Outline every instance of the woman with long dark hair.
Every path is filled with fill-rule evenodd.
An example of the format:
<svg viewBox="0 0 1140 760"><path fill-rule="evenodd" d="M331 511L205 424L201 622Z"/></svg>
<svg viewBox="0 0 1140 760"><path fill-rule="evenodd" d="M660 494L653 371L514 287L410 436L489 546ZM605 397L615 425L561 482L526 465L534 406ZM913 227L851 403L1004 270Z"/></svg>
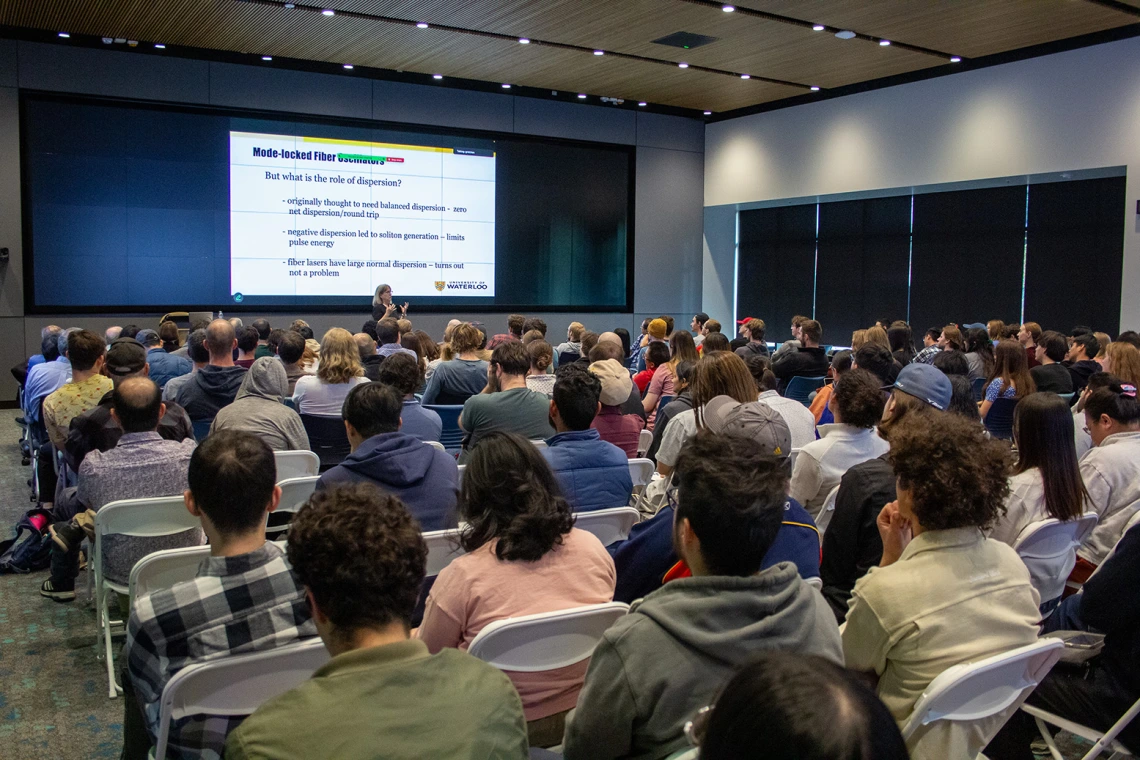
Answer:
<svg viewBox="0 0 1140 760"><path fill-rule="evenodd" d="M994 402L998 399L1021 399L1036 391L1036 385L1029 372L1026 354L1019 344L1014 341L1000 341L995 351L994 366L989 376L983 400L978 411L983 420Z"/></svg>
<svg viewBox="0 0 1140 760"><path fill-rule="evenodd" d="M488 433L471 451L461 485L460 514L466 522L459 541L466 554L455 559L439 573L426 602L423 623L416 634L433 654L448 646L465 651L483 628L498 620L612 601L616 578L613 561L596 536L574 527L574 517L547 462L532 443L516 434ZM508 673L522 698L531 746L552 746L561 743L566 712L575 706L588 663L584 662L551 671Z"/></svg>
<svg viewBox="0 0 1140 760"><path fill-rule="evenodd" d="M966 333L965 357L969 368L968 376L971 381L978 379L985 379L990 377L993 371L995 361L992 343L986 330L979 328L971 328Z"/></svg>

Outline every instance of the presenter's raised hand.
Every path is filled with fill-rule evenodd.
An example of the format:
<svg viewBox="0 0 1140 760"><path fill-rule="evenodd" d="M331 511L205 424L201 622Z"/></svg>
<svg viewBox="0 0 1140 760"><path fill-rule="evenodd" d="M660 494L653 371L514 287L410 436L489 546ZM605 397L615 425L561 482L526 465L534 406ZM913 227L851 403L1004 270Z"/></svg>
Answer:
<svg viewBox="0 0 1140 760"><path fill-rule="evenodd" d="M409 302L405 302L402 306L401 308L400 306L401 315L406 317L407 311L409 306Z"/></svg>
<svg viewBox="0 0 1140 760"><path fill-rule="evenodd" d="M396 305L393 303L389 303L386 307L384 317L382 318L389 318L394 314L397 309Z"/></svg>

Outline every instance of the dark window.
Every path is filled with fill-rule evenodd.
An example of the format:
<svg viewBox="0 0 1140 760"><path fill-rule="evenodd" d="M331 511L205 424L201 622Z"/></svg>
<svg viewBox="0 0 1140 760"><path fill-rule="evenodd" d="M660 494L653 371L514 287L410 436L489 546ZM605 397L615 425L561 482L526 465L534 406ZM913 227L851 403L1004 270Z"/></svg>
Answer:
<svg viewBox="0 0 1140 760"><path fill-rule="evenodd" d="M751 210L739 213L739 247L737 319L749 316L763 319L768 324L767 337L776 341L790 339L790 320L798 314L811 316L813 310L816 222L816 205L812 204Z"/></svg>

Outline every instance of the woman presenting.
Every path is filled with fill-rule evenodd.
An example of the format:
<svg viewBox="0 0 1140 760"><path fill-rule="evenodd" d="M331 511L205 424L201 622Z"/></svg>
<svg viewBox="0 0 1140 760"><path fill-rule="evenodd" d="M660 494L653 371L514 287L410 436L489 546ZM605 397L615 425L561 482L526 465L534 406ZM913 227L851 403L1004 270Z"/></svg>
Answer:
<svg viewBox="0 0 1140 760"><path fill-rule="evenodd" d="M409 304L405 302L402 306L398 306L392 302L392 290L389 284L381 284L376 289L372 303L372 317L377 321L386 318L405 318Z"/></svg>

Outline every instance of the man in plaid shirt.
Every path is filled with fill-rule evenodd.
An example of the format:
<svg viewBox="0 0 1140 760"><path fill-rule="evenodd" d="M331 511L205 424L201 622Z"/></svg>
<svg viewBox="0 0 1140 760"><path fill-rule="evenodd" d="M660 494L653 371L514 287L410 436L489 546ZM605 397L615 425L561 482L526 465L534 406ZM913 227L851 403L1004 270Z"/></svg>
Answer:
<svg viewBox="0 0 1140 760"><path fill-rule="evenodd" d="M191 513L201 518L203 528L210 540L211 555L202 562L195 579L137 598L129 620L125 656L129 679L125 677L124 758L144 758L158 735L161 693L169 679L184 666L229 655L269 649L317 634L302 587L295 580L281 548L263 538L266 515L277 507L280 497L273 453L265 443L247 432L225 431L211 435L194 453L189 466L186 505ZM220 759L227 735L242 719L222 717L188 717L172 724L169 743L173 757Z"/></svg>
<svg viewBox="0 0 1140 760"><path fill-rule="evenodd" d="M933 364L933 360L943 349L939 342L941 332L936 328L932 328L927 330L924 336L924 348L919 351L912 361L917 363L928 364Z"/></svg>

